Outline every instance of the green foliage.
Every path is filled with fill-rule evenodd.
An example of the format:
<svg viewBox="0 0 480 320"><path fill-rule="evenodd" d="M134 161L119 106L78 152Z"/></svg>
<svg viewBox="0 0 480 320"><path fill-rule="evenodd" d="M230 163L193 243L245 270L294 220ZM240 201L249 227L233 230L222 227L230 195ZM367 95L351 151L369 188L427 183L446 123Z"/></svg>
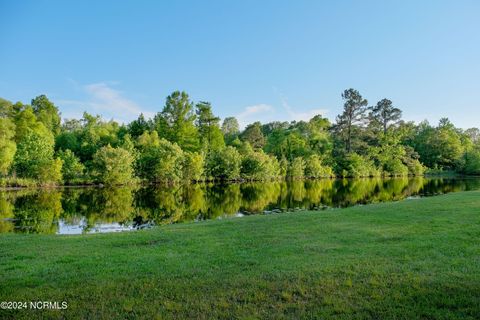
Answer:
<svg viewBox="0 0 480 320"><path fill-rule="evenodd" d="M178 182L182 180L183 175L184 153L180 147L176 144L172 143L165 139L157 139L156 133L154 132L150 134L146 133L139 137L139 141L147 141L142 144L142 150L139 155L137 160L136 169L138 176L149 181L156 182ZM193 172L193 176L199 173L197 172ZM190 170L194 170L196 168L190 168Z"/></svg>
<svg viewBox="0 0 480 320"><path fill-rule="evenodd" d="M135 120L128 124L128 131L131 136L131 137L136 138L140 136L146 131L150 130L150 124L145 119L144 115L140 113L140 116Z"/></svg>
<svg viewBox="0 0 480 320"><path fill-rule="evenodd" d="M15 126L10 119L0 117L0 175L6 175L9 171L10 168L13 163L14 158L16 151L16 145L14 140L15 132Z"/></svg>
<svg viewBox="0 0 480 320"><path fill-rule="evenodd" d="M140 149L145 149L151 147L155 147L159 145L160 143L160 139L156 130L150 132L146 131L141 135L137 138L138 145Z"/></svg>
<svg viewBox="0 0 480 320"><path fill-rule="evenodd" d="M278 158L285 158L291 161L295 158L305 156L308 152L308 143L305 137L301 135L301 133L296 130L282 131L284 130L274 130L268 137L267 143L265 147L265 152L273 154Z"/></svg>
<svg viewBox="0 0 480 320"><path fill-rule="evenodd" d="M404 158L408 158L406 156L406 152L405 147L399 144L399 140L389 134L385 135L382 134L380 140L380 146L376 147L370 147L369 153L376 163L376 167L383 171L383 174L387 176L405 176L409 174L409 170L407 166L403 163Z"/></svg>
<svg viewBox="0 0 480 320"><path fill-rule="evenodd" d="M207 161L207 165L206 170L208 178L213 178L223 180L232 180L240 178L240 173L242 157L241 156L237 149L231 146L227 146L226 148L219 150L214 151L208 156Z"/></svg>
<svg viewBox="0 0 480 320"><path fill-rule="evenodd" d="M404 160L405 165L407 166L409 175L421 176L422 175L425 173L425 168L422 164L418 159L417 159L408 158Z"/></svg>
<svg viewBox="0 0 480 320"><path fill-rule="evenodd" d="M426 166L432 168L455 169L457 162L461 159L464 150L462 144L461 136L459 134L451 124L445 122L437 127L433 127L428 124L428 122L424 122L419 125L417 133L412 142L412 145L419 154L422 161Z"/></svg>
<svg viewBox="0 0 480 320"><path fill-rule="evenodd" d="M382 129L384 134L387 134L387 130L388 130L391 124L396 124L400 119L402 114L401 110L393 106L392 100L387 99L383 99L377 103L376 106L369 108L371 109L370 118L374 123L379 124Z"/></svg>
<svg viewBox="0 0 480 320"><path fill-rule="evenodd" d="M80 183L84 181L84 177L85 167L75 155L71 150L67 149L68 150L60 150L57 154L59 159L63 160L62 173L64 182L69 184L76 183Z"/></svg>
<svg viewBox="0 0 480 320"><path fill-rule="evenodd" d="M332 167L337 175L356 177L384 175L389 176L422 175L428 167L429 172L459 172L477 175L477 159L480 130L474 127L464 131L454 127L446 117L434 128L426 122L418 124L401 121L401 111L388 99L383 99L367 110L367 102L355 88L343 91L344 108L334 125L319 114L307 121L252 123L240 132L238 121L233 117L225 118L220 129L220 119L213 113L211 104L207 102L194 103L185 92L176 91L166 98L165 107L152 119L146 119L143 114L129 124L120 125L114 121L104 121L101 117L84 113L83 118L66 120L60 126L60 114L57 107L43 94L32 100L32 106L0 99L0 176L36 180L44 184L62 180L71 184L89 181L91 173L99 181L105 181L98 163L100 154L106 154L104 147L125 150L135 169L135 176L151 182L173 182L208 179L231 180L236 179L261 180L281 176L318 178L333 176ZM129 177L107 177L107 181L127 181ZM63 164L52 157L55 150ZM48 173L48 166L61 169ZM127 169L126 175L134 178Z"/></svg>
<svg viewBox="0 0 480 320"><path fill-rule="evenodd" d="M284 157L282 157L279 162L279 176L284 177L288 176L287 175L289 165L288 160Z"/></svg>
<svg viewBox="0 0 480 320"><path fill-rule="evenodd" d="M303 178L305 175L305 162L303 158L301 157L297 157L290 162L289 165L287 172L287 176L291 178Z"/></svg>
<svg viewBox="0 0 480 320"><path fill-rule="evenodd" d="M329 132L331 125L329 120L319 115L317 115L310 119L306 127L305 135L307 136L309 148L313 153L320 154L324 156L330 155L333 147L332 139Z"/></svg>
<svg viewBox="0 0 480 320"><path fill-rule="evenodd" d="M261 127L261 123L259 122L255 122L255 123L248 125L245 129L240 135L240 139L243 141L249 142L251 146L255 149L261 149L264 147L265 143L265 138L262 132Z"/></svg>
<svg viewBox="0 0 480 320"><path fill-rule="evenodd" d="M264 153L262 150L256 152L252 151L245 155L243 157L241 164L241 171L240 173L242 178L248 180L264 180L273 179L278 177L280 173L280 167L277 159Z"/></svg>
<svg viewBox="0 0 480 320"><path fill-rule="evenodd" d="M63 166L63 160L56 158L38 167L38 174L36 178L42 185L53 185L58 184L63 182L62 168Z"/></svg>
<svg viewBox="0 0 480 320"><path fill-rule="evenodd" d="M464 166L462 171L466 174L475 175L480 175L480 145L477 145L474 149L466 153L464 157L465 157L465 161Z"/></svg>
<svg viewBox="0 0 480 320"><path fill-rule="evenodd" d="M118 123L111 121L106 122L102 120L100 116L94 116L87 113L84 113L80 130L76 130L72 131L78 136L80 147L78 151L73 150L80 158L84 163L92 160L95 153L101 148L108 145L113 146L117 146L119 139L118 135L119 127Z"/></svg>
<svg viewBox="0 0 480 320"><path fill-rule="evenodd" d="M347 152L352 152L352 146L355 147L355 143L351 139L358 136L353 134L358 126L363 124L366 118L366 108L368 101L362 97L358 91L354 89L347 89L342 94L342 99L345 100L343 113L337 117L336 131L343 141Z"/></svg>
<svg viewBox="0 0 480 320"><path fill-rule="evenodd" d="M28 132L32 131L42 132L42 134L48 134L48 130L41 122L37 121L37 119L31 106L18 106L21 108L15 115L14 120L16 131L15 139L17 143L18 142L23 139L23 138Z"/></svg>
<svg viewBox="0 0 480 320"><path fill-rule="evenodd" d="M230 143L238 137L240 131L239 126L238 120L234 117L226 117L223 122L222 127L221 129L224 135L225 141L226 143L230 145Z"/></svg>
<svg viewBox="0 0 480 320"><path fill-rule="evenodd" d="M57 107L44 95L40 95L33 99L32 98L31 104L33 108L34 112L37 117L38 121L39 121L50 131L55 135L60 132L60 125L61 119L59 111Z"/></svg>
<svg viewBox="0 0 480 320"><path fill-rule="evenodd" d="M14 109L13 104L9 101L2 98L0 98L0 118L13 118L14 114Z"/></svg>
<svg viewBox="0 0 480 320"><path fill-rule="evenodd" d="M183 169L183 173L182 171L184 181L199 181L203 179L204 169L205 164L204 157L201 153L193 152L185 152L184 154Z"/></svg>
<svg viewBox="0 0 480 320"><path fill-rule="evenodd" d="M78 133L74 132L64 131L57 135L55 139L55 149L58 150L70 150L74 152L79 152L80 148L79 136Z"/></svg>
<svg viewBox="0 0 480 320"><path fill-rule="evenodd" d="M279 159L284 157L290 161L297 157L304 157L313 154L320 154L324 157L330 157L333 146L329 131L330 125L328 120L317 115L308 122L294 122L290 124L286 123L270 123L264 126L264 131L268 133L267 138L267 142L265 146L265 151L274 155Z"/></svg>
<svg viewBox="0 0 480 320"><path fill-rule="evenodd" d="M93 156L92 176L99 182L108 185L121 185L131 183L134 181L133 176L133 164L134 158L130 152L122 148L114 148L109 145L100 148Z"/></svg>
<svg viewBox="0 0 480 320"><path fill-rule="evenodd" d="M312 178L326 178L333 177L334 175L333 170L331 167L323 165L321 157L317 155L311 155L305 159L305 167L304 171L305 173L305 177Z"/></svg>
<svg viewBox="0 0 480 320"><path fill-rule="evenodd" d="M23 133L17 145L17 150L14 161L14 169L18 177L38 179L42 182L56 182L60 181L58 173L54 171L50 177L46 172L51 166L57 168L62 165L54 162L54 146L53 137L51 133L44 130L35 131L30 129Z"/></svg>
<svg viewBox="0 0 480 320"><path fill-rule="evenodd" d="M199 149L199 142L197 129L194 124L196 117L193 108L193 102L191 102L187 93L178 91L176 91L166 98L166 103L161 113L156 114L154 121L155 123L155 129L159 132L160 137L164 138L173 143L177 143L184 151L195 151Z"/></svg>
<svg viewBox="0 0 480 320"><path fill-rule="evenodd" d="M224 137L219 125L220 118L214 116L212 111L211 104L207 102L201 102L196 105L197 124L198 132L200 140L200 144L207 153L213 150L217 150L222 148L225 146Z"/></svg>
<svg viewBox="0 0 480 320"><path fill-rule="evenodd" d="M349 153L339 162L336 170L338 175L345 177L357 178L364 177L378 176L381 173L376 168L372 160L368 159L367 158L356 153Z"/></svg>

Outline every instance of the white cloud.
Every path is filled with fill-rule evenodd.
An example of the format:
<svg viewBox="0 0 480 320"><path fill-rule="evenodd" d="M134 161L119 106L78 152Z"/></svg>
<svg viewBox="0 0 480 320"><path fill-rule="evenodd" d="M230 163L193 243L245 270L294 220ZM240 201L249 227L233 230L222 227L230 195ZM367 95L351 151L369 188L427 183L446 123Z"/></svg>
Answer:
<svg viewBox="0 0 480 320"><path fill-rule="evenodd" d="M262 123L266 123L274 121L308 121L316 115L320 115L325 116L328 112L328 110L324 108L315 108L302 111L297 111L289 105L287 99L281 95L281 107L279 111L273 106L266 104L259 104L245 107L245 110L235 116L239 122L240 127L243 128L247 125L256 121L260 121Z"/></svg>
<svg viewBox="0 0 480 320"><path fill-rule="evenodd" d="M256 121L260 121L264 120L266 116L273 114L275 110L272 106L265 104L256 104L258 105L247 106L244 111L237 115L236 117L239 122L240 127L243 128L247 125Z"/></svg>
<svg viewBox="0 0 480 320"><path fill-rule="evenodd" d="M84 111L100 115L108 119L114 119L119 122L128 122L138 117L142 112L147 118L152 117L154 113L144 110L135 102L123 96L122 92L113 88L110 83L102 82L79 86L78 87L87 96L85 101L71 100L64 100L58 101L58 103L84 109L80 110L76 110L67 114L73 116L78 117L78 114Z"/></svg>
<svg viewBox="0 0 480 320"><path fill-rule="evenodd" d="M295 111L288 103L287 99L283 96L281 97L282 105L282 106L285 110L290 118L290 120L301 121L307 121L314 117L316 115L320 115L324 116L328 113L328 109L320 108L308 109L310 110L304 111Z"/></svg>

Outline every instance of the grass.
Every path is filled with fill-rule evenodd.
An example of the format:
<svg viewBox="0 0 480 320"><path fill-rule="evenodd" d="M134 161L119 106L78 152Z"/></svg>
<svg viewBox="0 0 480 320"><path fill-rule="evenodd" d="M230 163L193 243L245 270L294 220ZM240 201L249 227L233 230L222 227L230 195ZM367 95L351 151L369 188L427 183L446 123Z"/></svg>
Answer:
<svg viewBox="0 0 480 320"><path fill-rule="evenodd" d="M214 318L237 319L327 318L344 319L480 319L480 192L474 191L427 198L333 210L259 216L174 225L138 232L73 236L0 234L0 301L68 301L68 309L40 311L26 310L0 310L0 318L61 318L76 319L142 318L149 319L177 318L210 319Z"/></svg>

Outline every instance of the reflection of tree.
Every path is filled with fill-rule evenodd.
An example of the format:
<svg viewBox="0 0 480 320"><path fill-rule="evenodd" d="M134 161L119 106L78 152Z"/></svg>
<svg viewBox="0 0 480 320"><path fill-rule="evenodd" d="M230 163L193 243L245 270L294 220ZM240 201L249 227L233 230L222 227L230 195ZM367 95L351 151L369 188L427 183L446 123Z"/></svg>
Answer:
<svg viewBox="0 0 480 320"><path fill-rule="evenodd" d="M370 179L349 179L337 180L335 184L335 192L333 202L336 206L343 207L349 206L357 204L361 204L369 202L368 199L371 199L372 194L382 186L379 186L380 178L374 178Z"/></svg>
<svg viewBox="0 0 480 320"><path fill-rule="evenodd" d="M333 184L334 180L330 179L322 179L318 180L309 180L305 182L306 195L306 199L310 206L317 206L321 204L327 205L331 205L332 201L331 201L333 194Z"/></svg>
<svg viewBox="0 0 480 320"><path fill-rule="evenodd" d="M262 212L268 205L272 203L276 203L281 191L280 183L276 182L270 182L268 183L249 183L241 184L240 188L242 196L242 206L245 211L252 212Z"/></svg>
<svg viewBox="0 0 480 320"><path fill-rule="evenodd" d="M19 197L15 200L14 219L15 217L15 227L17 232L32 233L54 233L57 231L58 227L57 221L63 211L61 201L61 193L57 190L42 190L37 193L27 195Z"/></svg>
<svg viewBox="0 0 480 320"><path fill-rule="evenodd" d="M184 202L184 211L183 220L192 220L202 215L208 210L205 198L205 189L204 185L198 184L190 184L182 186L182 190Z"/></svg>
<svg viewBox="0 0 480 320"><path fill-rule="evenodd" d="M62 198L62 204L63 212L61 217L66 223L71 224L76 224L80 222L82 218L85 213L86 208L90 207L86 203L84 206L80 200L80 196L84 193L85 189L77 188L68 188L63 191Z"/></svg>
<svg viewBox="0 0 480 320"><path fill-rule="evenodd" d="M82 193L79 198L80 204L78 206L85 216L86 224L84 231L88 231L97 224L102 223L112 223L116 222L121 223L126 223L132 220L134 211L133 202L133 193L135 189L131 187L126 186L124 187L93 189L89 189Z"/></svg>
<svg viewBox="0 0 480 320"><path fill-rule="evenodd" d="M9 220L4 220L7 219L12 219L14 216L14 207L10 199L8 199L7 194L6 192L0 192L0 233L12 232L14 228L14 226L13 221Z"/></svg>
<svg viewBox="0 0 480 320"><path fill-rule="evenodd" d="M156 207L153 209L151 217L152 217L156 224L170 224L181 220L183 213L183 209L182 188L177 186L173 187L173 186L167 189L163 187L155 190L155 197Z"/></svg>
<svg viewBox="0 0 480 320"><path fill-rule="evenodd" d="M306 194L305 183L303 180L293 180L289 182L290 186L290 191L291 197L294 201L298 202L302 202L302 201L305 197Z"/></svg>
<svg viewBox="0 0 480 320"><path fill-rule="evenodd" d="M379 181L379 189L372 198L370 202L378 202L378 201L382 202L402 199L406 197L405 189L407 188L409 179L406 177L401 177L399 178L388 178Z"/></svg>
<svg viewBox="0 0 480 320"><path fill-rule="evenodd" d="M167 186L151 186L138 189L129 187L107 188L78 188L35 190L30 189L0 192L0 232L54 233L58 228L57 222L59 218L70 224L78 224L82 221L86 221L85 232L99 223L128 223L141 224L149 221L159 225L199 219L210 219L243 211L255 213L276 208L314 208L321 205L336 207L342 207L359 204L403 199L411 195L442 193L480 188L480 179L446 179L415 177L417 178L361 179L350 179L336 180L332 179L280 181L276 182L233 184L198 184Z"/></svg>
<svg viewBox="0 0 480 320"><path fill-rule="evenodd" d="M239 184L209 184L206 189L207 205L208 210L204 218L212 219L221 216L225 214L229 215L237 213L240 209L242 201L242 198Z"/></svg>
<svg viewBox="0 0 480 320"><path fill-rule="evenodd" d="M414 195L419 193L423 187L425 183L425 178L420 176L418 177L416 177L409 179L407 188L406 188L405 192L407 196Z"/></svg>

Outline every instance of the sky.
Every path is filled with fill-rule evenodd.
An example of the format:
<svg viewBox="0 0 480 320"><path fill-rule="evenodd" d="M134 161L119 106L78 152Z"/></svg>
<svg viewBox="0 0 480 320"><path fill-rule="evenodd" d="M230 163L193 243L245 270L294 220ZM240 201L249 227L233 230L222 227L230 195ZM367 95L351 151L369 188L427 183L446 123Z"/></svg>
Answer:
<svg viewBox="0 0 480 320"><path fill-rule="evenodd" d="M122 122L133 121L141 112L150 117L162 110L167 95L176 90L186 91L194 102L207 101L212 102L214 113L221 117L236 116L242 125L253 122L305 120L320 113L333 121L342 109L341 91L354 87L373 105L383 98L388 98L403 111L404 119L418 122L427 119L434 124L442 117L448 117L456 125L463 128L480 127L480 1L457 0L323 1L244 0L172 1L92 1L0 0L0 97L29 104L33 97L45 93L59 108L64 118L81 117L84 111Z"/></svg>

